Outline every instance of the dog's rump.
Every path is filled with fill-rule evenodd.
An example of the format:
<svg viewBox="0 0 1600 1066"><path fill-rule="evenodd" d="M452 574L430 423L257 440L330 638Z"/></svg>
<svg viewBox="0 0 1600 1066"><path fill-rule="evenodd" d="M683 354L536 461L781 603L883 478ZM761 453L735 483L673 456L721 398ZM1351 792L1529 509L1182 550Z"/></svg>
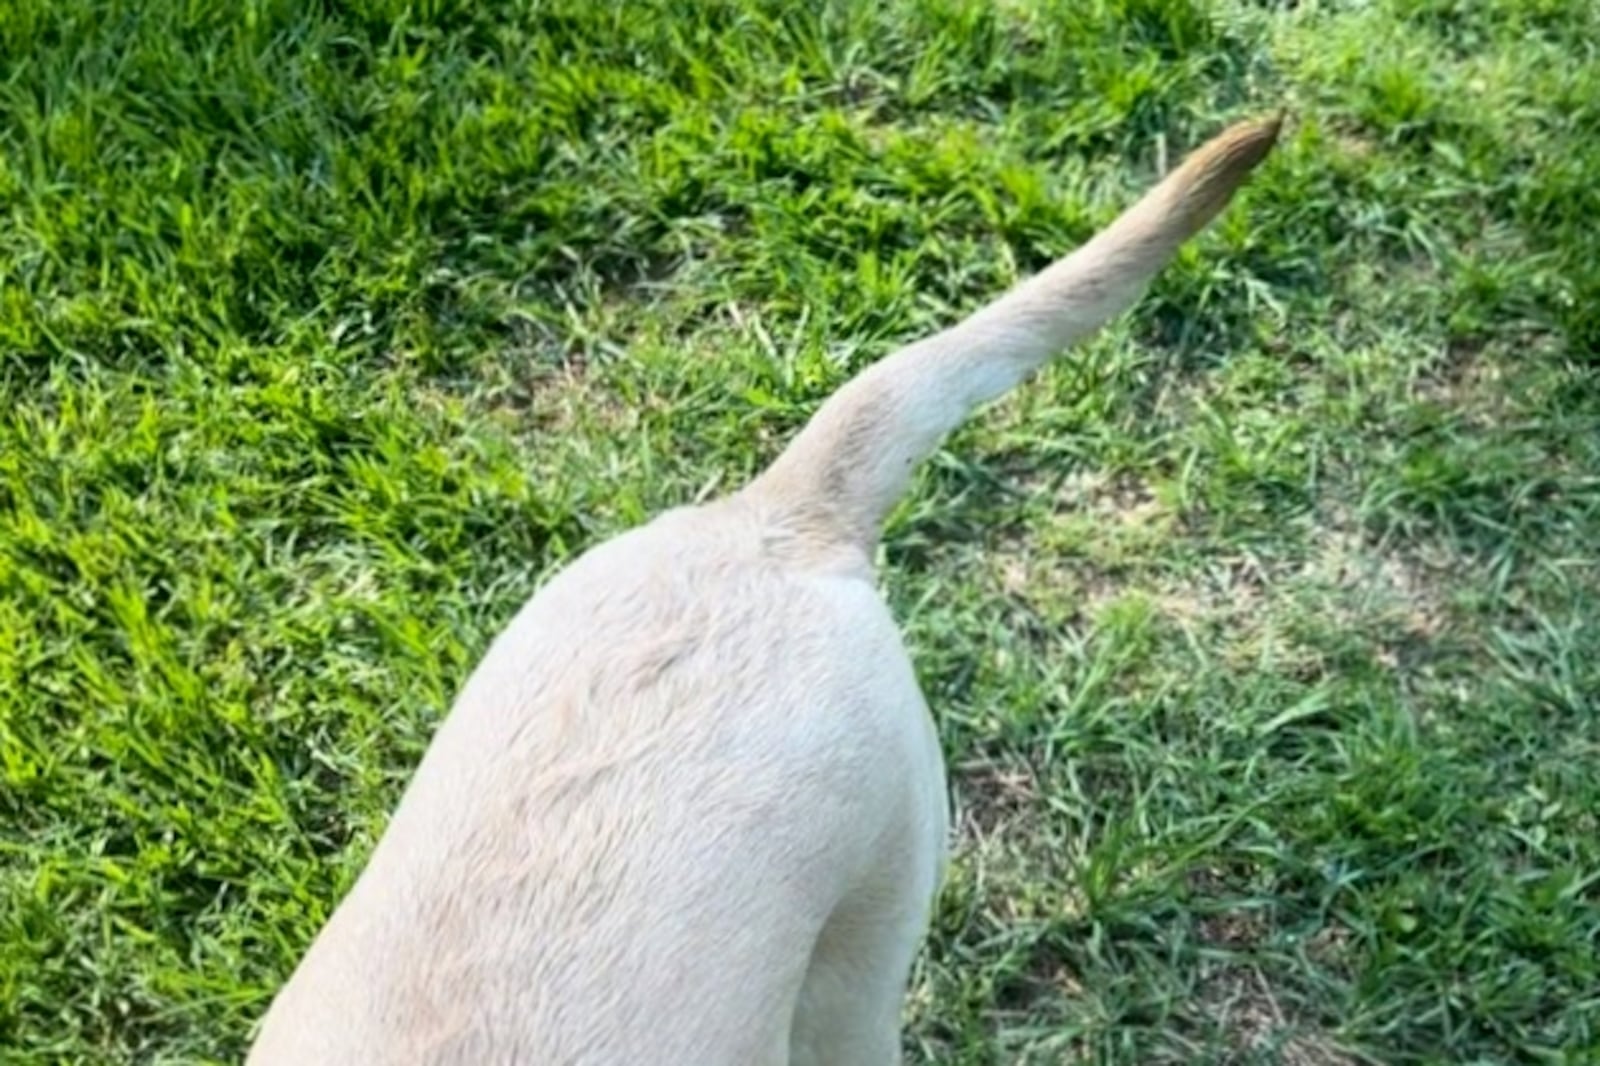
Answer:
<svg viewBox="0 0 1600 1066"><path fill-rule="evenodd" d="M873 877L935 881L942 824L925 825L928 810L942 808L937 748L890 618L868 584L854 579L796 573L720 553L706 566L683 556L670 572L629 562L652 556L650 525L594 552L546 588L496 641L441 727L365 871L269 1014L257 1062L743 1063L764 1061L769 1042L788 1039L787 1023L816 938L842 896ZM611 593L579 610L566 593L603 569ZM280 1014L313 1043L273 1024Z"/></svg>

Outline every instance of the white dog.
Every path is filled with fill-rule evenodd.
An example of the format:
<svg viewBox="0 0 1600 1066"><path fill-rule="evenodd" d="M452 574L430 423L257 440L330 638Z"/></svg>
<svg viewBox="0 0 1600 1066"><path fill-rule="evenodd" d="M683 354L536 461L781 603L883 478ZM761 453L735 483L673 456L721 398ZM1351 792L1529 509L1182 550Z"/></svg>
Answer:
<svg viewBox="0 0 1600 1066"><path fill-rule="evenodd" d="M1130 306L1180 245L1217 214L1277 139L1277 120L1236 125L1207 144L1091 242L949 330L908 346L865 371L833 395L771 467L730 498L669 513L585 554L535 595L494 643L439 730L366 869L269 1010L248 1061L255 1066L464 1064L728 1066L886 1066L900 1059L900 1007L944 865L947 806L940 745L891 616L874 588L872 561L880 524L918 464L971 410L1014 387L1051 356Z"/></svg>

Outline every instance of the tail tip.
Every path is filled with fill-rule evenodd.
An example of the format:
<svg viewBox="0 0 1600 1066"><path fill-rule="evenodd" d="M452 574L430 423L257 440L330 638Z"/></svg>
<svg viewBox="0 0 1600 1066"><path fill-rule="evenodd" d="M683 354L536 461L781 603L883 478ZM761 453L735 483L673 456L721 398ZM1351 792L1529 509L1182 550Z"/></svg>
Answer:
<svg viewBox="0 0 1600 1066"><path fill-rule="evenodd" d="M1263 161L1276 144L1287 116L1286 110L1280 109L1265 116L1241 121L1229 127L1196 152L1197 159L1211 158L1219 170L1238 175L1241 179Z"/></svg>
<svg viewBox="0 0 1600 1066"><path fill-rule="evenodd" d="M1275 145L1287 117L1286 110L1280 109L1268 115L1239 122L1229 127L1196 150L1182 168L1181 188L1194 224L1201 224L1223 208L1246 179L1267 156Z"/></svg>

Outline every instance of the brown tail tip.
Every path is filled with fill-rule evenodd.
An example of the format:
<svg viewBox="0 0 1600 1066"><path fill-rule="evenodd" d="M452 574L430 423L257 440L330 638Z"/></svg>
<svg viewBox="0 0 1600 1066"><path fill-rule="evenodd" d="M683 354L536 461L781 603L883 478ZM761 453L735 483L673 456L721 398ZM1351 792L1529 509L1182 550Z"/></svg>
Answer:
<svg viewBox="0 0 1600 1066"><path fill-rule="evenodd" d="M1276 142L1285 118L1284 112L1280 111L1270 116L1237 123L1217 135L1190 154L1168 179L1168 185L1180 200L1181 209L1191 233L1196 231L1222 210L1249 175L1268 155Z"/></svg>

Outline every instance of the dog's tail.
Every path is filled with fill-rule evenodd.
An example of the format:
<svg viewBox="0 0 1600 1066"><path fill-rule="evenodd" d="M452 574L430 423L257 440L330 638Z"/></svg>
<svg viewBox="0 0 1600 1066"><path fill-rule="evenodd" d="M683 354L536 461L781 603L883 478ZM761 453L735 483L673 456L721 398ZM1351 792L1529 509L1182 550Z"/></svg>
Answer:
<svg viewBox="0 0 1600 1066"><path fill-rule="evenodd" d="M907 488L912 469L978 406L1010 390L1063 348L1083 338L1132 305L1179 247L1218 214L1275 142L1282 118L1236 124L1198 149L1151 191L1086 244L953 327L905 347L865 370L829 398L786 450L744 492L773 512L773 517L808 539L872 549L887 513Z"/></svg>

